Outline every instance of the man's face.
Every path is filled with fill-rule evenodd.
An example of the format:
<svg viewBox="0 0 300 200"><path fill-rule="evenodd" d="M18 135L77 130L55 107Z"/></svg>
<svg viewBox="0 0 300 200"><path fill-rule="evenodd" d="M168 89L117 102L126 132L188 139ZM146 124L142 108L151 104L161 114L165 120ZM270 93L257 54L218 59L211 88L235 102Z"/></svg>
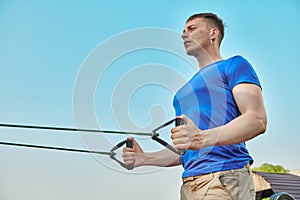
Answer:
<svg viewBox="0 0 300 200"><path fill-rule="evenodd" d="M206 49L206 48L210 43L210 31L207 26L207 25L203 19L204 18L196 18L192 20L191 20L186 23L183 31L182 38L184 40L184 44L187 54L192 56L196 56L204 50Z"/></svg>

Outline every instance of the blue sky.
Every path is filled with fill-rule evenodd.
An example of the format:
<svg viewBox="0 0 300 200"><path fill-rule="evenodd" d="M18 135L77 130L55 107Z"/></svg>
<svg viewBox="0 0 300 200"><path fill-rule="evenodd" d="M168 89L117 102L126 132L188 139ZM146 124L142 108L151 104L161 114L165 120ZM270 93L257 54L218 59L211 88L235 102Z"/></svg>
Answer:
<svg viewBox="0 0 300 200"><path fill-rule="evenodd" d="M255 161L254 166L258 166L263 163L279 164L291 170L300 168L299 152L300 148L297 124L299 120L298 113L300 112L298 75L300 71L297 58L300 51L300 40L298 36L300 29L300 4L298 0L275 1L268 0L262 1L257 0L245 2L234 0L219 1L215 0L205 1L147 1L42 1L0 0L0 123L28 124L73 127L78 125L108 129L148 131L174 116L172 108L172 98L177 87L197 70L193 65L194 59L183 55L184 50L179 37L186 19L192 14L200 12L213 12L218 14L226 24L225 38L222 45L221 52L224 58L239 54L248 59L255 69L262 83L264 99L269 118L267 133L247 143L249 150ZM45 151L1 146L0 187L0 198L4 200L67 199L130 199L161 199L179 199L180 176L182 171L180 167L161 169L153 167L147 167L128 172L122 169L105 156L95 156L84 154ZM77 148L95 148L106 151L117 142L123 140L125 136L97 135L91 134L81 135L72 133L8 129L0 128L0 141L7 141ZM148 138L137 138L145 150L149 151L162 149ZM163 138L169 139L168 130L164 130ZM154 33L166 33L165 37L160 38ZM151 47L139 42L142 37ZM88 77L84 76L87 69L91 70ZM86 99L93 104L85 104ZM79 87L83 82L83 89Z"/></svg>

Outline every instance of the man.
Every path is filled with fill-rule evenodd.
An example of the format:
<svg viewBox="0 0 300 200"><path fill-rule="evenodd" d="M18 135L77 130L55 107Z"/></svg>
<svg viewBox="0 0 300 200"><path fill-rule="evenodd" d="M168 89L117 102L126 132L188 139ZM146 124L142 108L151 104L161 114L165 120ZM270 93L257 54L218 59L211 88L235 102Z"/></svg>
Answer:
<svg viewBox="0 0 300 200"><path fill-rule="evenodd" d="M126 164L134 163L135 167L146 165L165 166L183 165L184 171L182 175L183 183L181 190L181 200L204 199L241 200L256 199L250 167L253 161L247 150L244 142L249 140L266 131L267 119L262 96L260 83L256 74L249 62L241 56L235 56L224 60L220 54L220 45L224 36L224 26L222 20L213 13L202 13L191 16L186 22L182 37L187 54L195 57L198 61L200 69L189 82L180 89L175 96L173 104L178 117L183 119L186 124L173 128L171 136L175 149L187 149L185 155L179 156L166 149L151 153L145 153L133 138L133 148L123 148L123 159Z"/></svg>

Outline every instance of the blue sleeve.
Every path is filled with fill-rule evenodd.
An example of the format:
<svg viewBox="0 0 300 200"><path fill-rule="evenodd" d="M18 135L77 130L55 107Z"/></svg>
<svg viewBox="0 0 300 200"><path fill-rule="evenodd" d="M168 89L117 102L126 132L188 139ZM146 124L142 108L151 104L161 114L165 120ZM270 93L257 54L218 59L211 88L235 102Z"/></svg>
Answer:
<svg viewBox="0 0 300 200"><path fill-rule="evenodd" d="M231 64L229 66L228 64L227 74L227 78L230 90L231 90L237 85L241 83L251 83L257 85L261 88L261 85L257 75L252 66L246 59L241 56L237 56L235 57L234 57Z"/></svg>

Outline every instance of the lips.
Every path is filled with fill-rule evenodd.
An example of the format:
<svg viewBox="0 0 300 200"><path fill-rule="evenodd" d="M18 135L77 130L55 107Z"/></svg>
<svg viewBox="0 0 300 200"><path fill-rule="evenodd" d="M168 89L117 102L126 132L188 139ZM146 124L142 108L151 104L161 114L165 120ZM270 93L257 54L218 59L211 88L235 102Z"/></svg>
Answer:
<svg viewBox="0 0 300 200"><path fill-rule="evenodd" d="M190 41L184 41L184 46L186 46L190 44L192 42Z"/></svg>

